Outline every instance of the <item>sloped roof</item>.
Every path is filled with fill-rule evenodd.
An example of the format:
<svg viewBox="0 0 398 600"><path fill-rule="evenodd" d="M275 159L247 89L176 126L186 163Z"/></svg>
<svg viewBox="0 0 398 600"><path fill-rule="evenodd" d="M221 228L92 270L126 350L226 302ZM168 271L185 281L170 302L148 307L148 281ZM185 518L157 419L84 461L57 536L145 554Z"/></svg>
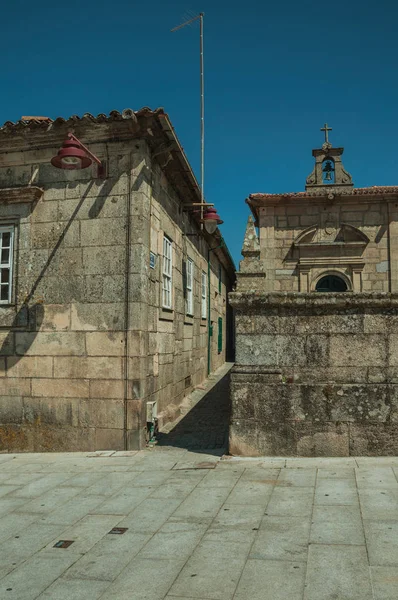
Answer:
<svg viewBox="0 0 398 600"><path fill-rule="evenodd" d="M256 200L286 198L303 198L313 196L324 196L331 193L337 196L340 193L332 188L325 187L321 191L317 190L282 193L254 193L249 195L249 200ZM398 193L398 186L370 186L372 187L354 188L344 191L344 195L363 195L386 194L394 194Z"/></svg>
<svg viewBox="0 0 398 600"><path fill-rule="evenodd" d="M7 121L0 127L0 131L4 132L9 131L14 131L28 127L34 129L45 129L52 128L58 125L67 124L90 123L108 123L118 121L122 121L128 119L131 112L138 118L142 116L150 116L166 114L162 107L153 110L148 107L144 107L137 111L131 111L131 109L125 109L122 111L112 110L109 114L101 113L96 116L90 113L85 113L81 116L73 115L67 118L61 117L54 119L47 117L23 117L19 120L15 122L11 121Z"/></svg>

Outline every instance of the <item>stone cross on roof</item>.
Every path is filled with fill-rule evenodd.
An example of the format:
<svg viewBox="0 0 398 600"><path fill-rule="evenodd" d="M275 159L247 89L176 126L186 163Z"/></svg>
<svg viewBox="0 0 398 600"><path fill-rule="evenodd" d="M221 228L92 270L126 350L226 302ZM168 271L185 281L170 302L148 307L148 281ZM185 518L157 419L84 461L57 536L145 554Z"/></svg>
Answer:
<svg viewBox="0 0 398 600"><path fill-rule="evenodd" d="M324 127L319 130L326 132L325 133L325 143L328 144L329 144L328 136L328 132L333 130L331 129L333 128L328 127L328 125L329 124L325 123Z"/></svg>

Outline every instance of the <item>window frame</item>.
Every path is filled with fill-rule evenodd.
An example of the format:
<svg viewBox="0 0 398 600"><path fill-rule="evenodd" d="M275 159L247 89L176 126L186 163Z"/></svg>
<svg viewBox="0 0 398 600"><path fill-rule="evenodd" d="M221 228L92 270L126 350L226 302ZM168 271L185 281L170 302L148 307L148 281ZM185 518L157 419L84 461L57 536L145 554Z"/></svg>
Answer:
<svg viewBox="0 0 398 600"><path fill-rule="evenodd" d="M168 236L164 235L163 240L163 249L162 272L162 307L165 309L171 310L173 306L173 291L172 287L173 281L173 242Z"/></svg>
<svg viewBox="0 0 398 600"><path fill-rule="evenodd" d="M11 225L0 225L0 306L3 306L12 304L13 292L13 271L14 261L13 257L14 253L15 226ZM3 248L2 242L4 233L10 233L10 242L6 249L9 249L9 255L7 263L2 264L1 260L1 256ZM2 284L2 271L9 269L8 283ZM6 300L1 300L1 288L8 286L8 295Z"/></svg>
<svg viewBox="0 0 398 600"><path fill-rule="evenodd" d="M207 316L207 275L205 271L202 271L201 276L201 318L206 320Z"/></svg>
<svg viewBox="0 0 398 600"><path fill-rule="evenodd" d="M186 263L186 314L193 317L194 311L193 295L194 275L194 261L188 257Z"/></svg>

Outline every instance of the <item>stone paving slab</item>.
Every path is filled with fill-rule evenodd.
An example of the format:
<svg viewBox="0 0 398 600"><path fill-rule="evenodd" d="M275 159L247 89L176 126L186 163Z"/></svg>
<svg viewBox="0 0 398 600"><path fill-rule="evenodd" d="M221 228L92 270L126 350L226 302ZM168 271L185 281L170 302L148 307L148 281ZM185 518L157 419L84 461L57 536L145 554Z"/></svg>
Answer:
<svg viewBox="0 0 398 600"><path fill-rule="evenodd" d="M79 558L75 563L68 571L65 576L66 580L73 579L87 579L105 581L113 581L132 560L151 538L151 534L145 534L127 531L124 535L117 535L109 534L104 536L99 542L95 544L91 550Z"/></svg>
<svg viewBox="0 0 398 600"><path fill-rule="evenodd" d="M232 599L240 577L247 559L247 550L238 543L227 543L203 542L193 553L177 578L170 591L171 595L199 598L203 597L214 600L228 600Z"/></svg>
<svg viewBox="0 0 398 600"><path fill-rule="evenodd" d="M375 566L396 566L398 574L398 522L389 520L381 521L364 520L365 535L367 544L370 565Z"/></svg>
<svg viewBox="0 0 398 600"><path fill-rule="evenodd" d="M359 488L358 491L363 519L377 519L398 520L398 490L388 488L382 489L381 488L373 489L368 488L364 489Z"/></svg>
<svg viewBox="0 0 398 600"><path fill-rule="evenodd" d="M271 560L251 560L247 561L235 596L235 600L246 600L250 598L252 600L302 600L304 587L305 575L305 564Z"/></svg>
<svg viewBox="0 0 398 600"><path fill-rule="evenodd" d="M396 600L398 597L398 573L396 567L371 567L371 576L374 596L374 600Z"/></svg>
<svg viewBox="0 0 398 600"><path fill-rule="evenodd" d="M335 479L331 480L321 479L317 483L314 501L316 505L358 505L358 495L356 485L354 481L349 479Z"/></svg>
<svg viewBox="0 0 398 600"><path fill-rule="evenodd" d="M132 453L77 453L0 455L0 600L56 600L61 597L73 600L247 600L398 600L398 459L394 457L368 458L291 458L221 459L218 451L193 452L185 449L165 446ZM58 540L73 540L68 548L53 548ZM122 535L108 533L114 527L128 528Z"/></svg>
<svg viewBox="0 0 398 600"><path fill-rule="evenodd" d="M315 506L312 517L311 537L309 542L321 544L336 544L365 545L363 525L359 505L336 505L334 506Z"/></svg>
<svg viewBox="0 0 398 600"><path fill-rule="evenodd" d="M47 588L38 598L38 600L97 600L101 597L105 590L109 587L110 583L106 581L92 580L67 580L62 577Z"/></svg>
<svg viewBox="0 0 398 600"><path fill-rule="evenodd" d="M279 516L265 516L262 521L260 528L250 552L250 558L267 560L295 561L306 562L307 558L311 523L309 518L305 519L301 517Z"/></svg>
<svg viewBox="0 0 398 600"><path fill-rule="evenodd" d="M304 600L373 600L369 568L365 546L343 545L327 545L311 544L309 552Z"/></svg>

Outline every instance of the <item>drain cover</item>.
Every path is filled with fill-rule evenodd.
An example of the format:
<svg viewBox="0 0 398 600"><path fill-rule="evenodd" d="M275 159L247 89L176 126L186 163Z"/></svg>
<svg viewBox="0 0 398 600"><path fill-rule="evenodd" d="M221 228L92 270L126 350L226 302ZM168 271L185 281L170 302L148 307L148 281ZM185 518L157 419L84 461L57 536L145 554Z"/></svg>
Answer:
<svg viewBox="0 0 398 600"><path fill-rule="evenodd" d="M117 527L113 527L108 533L111 534L121 535L125 533L128 529L128 528Z"/></svg>
<svg viewBox="0 0 398 600"><path fill-rule="evenodd" d="M74 541L68 540L60 540L52 547L57 548L68 548L72 543L73 545Z"/></svg>

